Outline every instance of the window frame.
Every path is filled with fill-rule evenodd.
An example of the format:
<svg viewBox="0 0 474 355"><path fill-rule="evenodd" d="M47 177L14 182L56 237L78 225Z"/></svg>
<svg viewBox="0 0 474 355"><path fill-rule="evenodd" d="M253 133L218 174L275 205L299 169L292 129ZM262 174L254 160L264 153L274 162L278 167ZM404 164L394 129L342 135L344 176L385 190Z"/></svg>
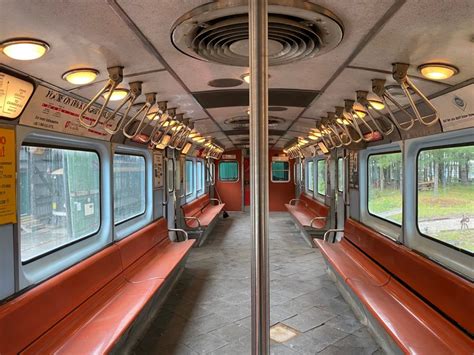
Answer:
<svg viewBox="0 0 474 355"><path fill-rule="evenodd" d="M187 158L185 161L184 168L185 172L184 176L185 176L184 182L185 198L187 200L191 198L195 195L197 194L196 185L196 174L194 174L195 170L195 163L193 159ZM187 167L189 161L191 163L192 171L193 175L189 181L191 181L191 190L189 193L187 190L187 185L189 177L188 176Z"/></svg>
<svg viewBox="0 0 474 355"><path fill-rule="evenodd" d="M325 158L321 158L316 160L316 189L315 187L316 196L318 199L323 200L326 196L328 187L327 178L327 162ZM325 169L324 167L325 172L324 177L325 175L325 189L323 194L322 195L319 191L319 163L322 161L324 164Z"/></svg>
<svg viewBox="0 0 474 355"><path fill-rule="evenodd" d="M114 159L115 155L125 155L139 157L143 158L145 169L144 178L145 176L144 183L144 196L145 198L144 211L136 215L130 217L119 222L115 222L115 203L113 203L114 215L114 226L116 227L122 224L139 217L145 215L147 210L147 162L146 158L143 154L137 153L136 154L129 152L123 153L119 151L114 151L111 156L112 166L112 180L114 180L114 173L113 169L114 165ZM115 183L112 192L113 193L112 200L115 195Z"/></svg>
<svg viewBox="0 0 474 355"><path fill-rule="evenodd" d="M204 161L200 159L196 159L196 192L198 197L204 194L205 192L205 182ZM201 184L200 189L198 189L198 179L200 184ZM200 168L197 167L200 165Z"/></svg>
<svg viewBox="0 0 474 355"><path fill-rule="evenodd" d="M395 222L377 215L371 212L369 206L369 170L368 172L369 165L369 161L370 157L379 155L383 155L400 153L402 161L402 176L404 179L403 156L403 151L387 151L385 152L381 152L371 153L366 156L366 163L367 169L365 169L366 177L366 191L367 195L366 208L367 212L371 217L376 218L393 225L401 228L403 224L403 215L404 217L403 208L403 203L404 199L403 190L403 179L401 184L402 190L401 189L402 202L402 222L399 224Z"/></svg>
<svg viewBox="0 0 474 355"><path fill-rule="evenodd" d="M474 252L469 251L455 246L431 236L425 234L420 230L419 223L419 217L418 213L419 211L418 206L419 196L418 181L419 173L418 175L419 160L420 152L438 150L442 149L459 147L472 146L474 149L474 142L470 143L462 143L456 144L442 145L434 147L425 147L418 150L415 159L415 178L416 192L415 201L417 207L415 213L415 223L418 234L422 237L443 245L444 246L472 257L474 256Z"/></svg>
<svg viewBox="0 0 474 355"><path fill-rule="evenodd" d="M239 163L237 160L233 159L229 160L223 160L219 161L218 166L218 181L221 183L238 183L240 180L240 172ZM229 162L235 163L237 166L237 179L235 180L221 180L221 171L220 167L222 163L231 163Z"/></svg>
<svg viewBox="0 0 474 355"><path fill-rule="evenodd" d="M274 183L287 183L291 182L291 165L290 161L272 161L270 167L270 172L271 182ZM273 165L274 163L278 163L280 162L287 163L288 165L288 169L286 170L276 170L279 171L288 171L288 180L274 180L273 177Z"/></svg>
<svg viewBox="0 0 474 355"><path fill-rule="evenodd" d="M86 148L82 149L71 147L66 147L49 144L33 143L23 142L20 145L20 150L22 146L29 147L36 147L41 148L63 150L81 152L85 152L94 153L98 159L99 167L99 203L100 201L99 210L99 223L98 227L95 231L88 234L82 237L78 238L49 250L43 253L37 255L29 259L23 260L21 254L21 248L19 251L19 258L22 265L27 265L44 258L68 247L90 238L98 234L102 227L102 165L99 152L95 150ZM21 241L21 228L19 228L18 237ZM19 181L18 186L19 188ZM20 206L21 204L17 205Z"/></svg>
<svg viewBox="0 0 474 355"><path fill-rule="evenodd" d="M344 191L345 184L344 167L344 157L338 157L336 161L337 171L338 180L337 181L337 191L341 193L345 192ZM339 161L341 161L342 162L341 171L339 171ZM342 190L341 188L340 179L342 175Z"/></svg>
<svg viewBox="0 0 474 355"><path fill-rule="evenodd" d="M307 167L306 176L306 180L305 187L307 191L311 193L311 195L314 195L315 177L315 167L314 160L310 159L312 160L308 160L306 165ZM311 169L313 174L312 185L313 189L311 190L309 185L310 177L310 171ZM312 169L309 168L310 164L312 164Z"/></svg>

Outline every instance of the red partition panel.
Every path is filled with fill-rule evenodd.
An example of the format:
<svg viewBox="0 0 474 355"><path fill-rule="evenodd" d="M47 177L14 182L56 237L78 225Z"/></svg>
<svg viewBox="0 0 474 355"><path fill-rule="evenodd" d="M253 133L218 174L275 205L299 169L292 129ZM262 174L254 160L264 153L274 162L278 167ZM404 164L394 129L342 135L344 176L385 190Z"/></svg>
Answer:
<svg viewBox="0 0 474 355"><path fill-rule="evenodd" d="M294 160L289 160L290 166L290 182L275 182L275 183L271 181L271 165L273 156L278 156L282 151L277 151L271 150L269 153L269 207L270 211L286 211L285 204L295 197L295 189L293 172Z"/></svg>
<svg viewBox="0 0 474 355"><path fill-rule="evenodd" d="M236 150L234 151L226 151L223 156L223 158L233 155L236 159L222 159L216 161L216 182L215 187L223 203L227 204L225 208L228 211L242 211L242 177L243 179L242 169L241 150ZM223 182L219 180L219 162L226 161L238 161L239 178L237 182Z"/></svg>

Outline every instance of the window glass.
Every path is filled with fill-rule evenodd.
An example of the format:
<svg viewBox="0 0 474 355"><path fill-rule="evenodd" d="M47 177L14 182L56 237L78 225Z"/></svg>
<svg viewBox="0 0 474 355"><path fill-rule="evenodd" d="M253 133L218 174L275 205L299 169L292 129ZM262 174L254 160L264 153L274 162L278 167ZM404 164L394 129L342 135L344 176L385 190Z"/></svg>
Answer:
<svg viewBox="0 0 474 355"><path fill-rule="evenodd" d="M219 164L219 179L220 181L229 182L233 182L238 181L238 162L236 161L221 161Z"/></svg>
<svg viewBox="0 0 474 355"><path fill-rule="evenodd" d="M117 224L142 214L145 212L145 195L146 191L145 174L145 158L142 156L119 154L114 154L113 161L114 191L114 222Z"/></svg>
<svg viewBox="0 0 474 355"><path fill-rule="evenodd" d="M273 161L271 166L272 172L272 176L271 180L274 182L288 182L290 181L289 168L289 162L283 161Z"/></svg>
<svg viewBox="0 0 474 355"><path fill-rule="evenodd" d="M314 163L313 161L309 161L307 167L308 165L307 171L307 175L308 179L307 184L307 189L312 192L314 191Z"/></svg>
<svg viewBox="0 0 474 355"><path fill-rule="evenodd" d="M322 159L317 161L317 189L318 194L323 195L325 195L326 191L326 161Z"/></svg>
<svg viewBox="0 0 474 355"><path fill-rule="evenodd" d="M27 261L65 245L96 233L100 227L100 164L98 155L94 152L31 146L22 146L20 153L19 178L21 195L20 200L20 209L21 221L20 228L21 250L21 261Z"/></svg>
<svg viewBox="0 0 474 355"><path fill-rule="evenodd" d="M186 195L188 195L193 194L194 190L194 180L195 178L193 168L194 168L192 160L186 160L186 172L185 176L186 180Z"/></svg>
<svg viewBox="0 0 474 355"><path fill-rule="evenodd" d="M202 192L204 184L203 164L199 159L196 163L196 173L197 171L196 178L196 189L199 193Z"/></svg>
<svg viewBox="0 0 474 355"><path fill-rule="evenodd" d="M418 229L424 235L473 254L474 250L474 145L460 147L451 147L420 151L418 158Z"/></svg>
<svg viewBox="0 0 474 355"><path fill-rule="evenodd" d="M338 172L338 191L343 192L344 186L344 179L343 158L338 158L337 162Z"/></svg>
<svg viewBox="0 0 474 355"><path fill-rule="evenodd" d="M399 225L402 223L402 156L401 152L371 155L368 157L368 209L369 213Z"/></svg>

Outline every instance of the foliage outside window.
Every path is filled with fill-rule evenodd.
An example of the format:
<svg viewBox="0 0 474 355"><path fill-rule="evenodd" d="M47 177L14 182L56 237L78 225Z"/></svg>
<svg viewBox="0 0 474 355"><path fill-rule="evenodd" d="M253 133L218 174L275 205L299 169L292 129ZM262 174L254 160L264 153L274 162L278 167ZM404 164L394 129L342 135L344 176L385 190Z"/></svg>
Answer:
<svg viewBox="0 0 474 355"><path fill-rule="evenodd" d="M390 153L370 155L368 159L368 209L369 213L376 216L401 226L402 220L402 155L399 151L394 153Z"/></svg>
<svg viewBox="0 0 474 355"><path fill-rule="evenodd" d="M40 256L58 248L96 233L100 227L100 164L98 155L94 152L33 146L22 146L20 152L19 173L20 195L20 216L21 261L27 261Z"/></svg>
<svg viewBox="0 0 474 355"><path fill-rule="evenodd" d="M317 161L317 190L318 194L323 195L327 194L326 193L326 175L327 177L326 170L326 161L323 159Z"/></svg>
<svg viewBox="0 0 474 355"><path fill-rule="evenodd" d="M221 161L219 164L219 180L225 182L234 182L238 181L238 162L236 161Z"/></svg>
<svg viewBox="0 0 474 355"><path fill-rule="evenodd" d="M423 235L470 253L474 253L474 145L467 146L440 148L421 151L418 156L418 193L417 200L418 228Z"/></svg>
<svg viewBox="0 0 474 355"><path fill-rule="evenodd" d="M337 162L338 182L338 190L339 192L343 192L344 188L344 171L343 166L344 161L343 158L338 158Z"/></svg>
<svg viewBox="0 0 474 355"><path fill-rule="evenodd" d="M114 154L113 161L114 191L114 222L117 224L142 214L145 212L145 193L146 189L145 180L145 157L139 156L120 154Z"/></svg>
<svg viewBox="0 0 474 355"><path fill-rule="evenodd" d="M272 176L271 181L276 182L288 182L290 181L289 168L289 162L285 161L273 161L271 166Z"/></svg>
<svg viewBox="0 0 474 355"><path fill-rule="evenodd" d="M186 167L185 165L186 172L185 176L186 186L186 195L189 195L194 193L194 180L195 178L193 168L194 168L192 160L186 160Z"/></svg>
<svg viewBox="0 0 474 355"><path fill-rule="evenodd" d="M314 163L313 161L309 161L307 167L307 190L313 192L314 190Z"/></svg>

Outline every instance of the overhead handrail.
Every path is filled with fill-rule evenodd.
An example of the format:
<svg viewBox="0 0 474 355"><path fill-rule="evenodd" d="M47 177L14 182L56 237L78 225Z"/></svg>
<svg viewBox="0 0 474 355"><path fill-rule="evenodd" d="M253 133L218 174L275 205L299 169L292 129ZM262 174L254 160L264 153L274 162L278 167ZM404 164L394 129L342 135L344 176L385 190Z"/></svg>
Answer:
<svg viewBox="0 0 474 355"><path fill-rule="evenodd" d="M412 109L416 117L420 122L426 126L430 126L434 124L439 121L439 116L437 110L430 101L414 84L408 76L407 73L410 64L400 63L394 63L393 66L392 76L397 82L401 87L404 93L407 98ZM433 112L431 115L422 116L417 108L412 96L409 91L410 89L414 91L421 99ZM425 119L434 115L434 118L430 121L425 121Z"/></svg>
<svg viewBox="0 0 474 355"><path fill-rule="evenodd" d="M345 146L352 144L354 140L352 136L348 127L349 123L350 124L343 114L344 110L344 107L338 106L337 106L334 113L331 113L331 118L333 118L343 133L343 136L347 137L347 138L346 142L343 142Z"/></svg>
<svg viewBox="0 0 474 355"><path fill-rule="evenodd" d="M336 120L340 120L342 122L341 126L342 126L346 134L350 137L351 143L358 143L362 141L363 137L363 136L358 127L358 126L355 127L352 121L354 119L351 117L347 117L348 115L349 114L345 112L345 107L340 106L336 106L338 107L335 107L335 112ZM350 133L353 132L357 135L357 137ZM348 128L352 127L352 131Z"/></svg>
<svg viewBox="0 0 474 355"><path fill-rule="evenodd" d="M347 146L351 144L352 143L352 139L345 125L339 122L335 112L327 112L328 116L328 123L334 133L337 134L342 144L342 145Z"/></svg>
<svg viewBox="0 0 474 355"><path fill-rule="evenodd" d="M385 89L386 79L372 79L372 92L381 98L385 108L393 122L399 130L407 131L411 129L414 125L415 121L415 117L408 112L403 106L399 104L395 98ZM389 104L389 102L395 106L399 111L405 115L409 120L401 122L395 117L395 114ZM383 114L383 111L378 109L374 108L379 113Z"/></svg>
<svg viewBox="0 0 474 355"><path fill-rule="evenodd" d="M337 130L332 127L330 120L326 117L327 118L322 118L322 119L321 123L323 127L329 131L328 137L337 149L343 146L343 142ZM335 139L332 139L333 135Z"/></svg>
<svg viewBox="0 0 474 355"><path fill-rule="evenodd" d="M166 121L167 123L169 117L167 113L167 101L160 101L155 105L157 105L157 109L156 111L151 118L155 123L155 124L149 136L149 139L152 144L156 146L156 142L158 138L156 138L157 133L159 138L162 134L161 130Z"/></svg>
<svg viewBox="0 0 474 355"><path fill-rule="evenodd" d="M142 82L137 81L129 84L129 91L127 95L117 108L113 112L104 122L104 130L108 133L112 135L116 134L121 128L123 122L127 122L129 112L136 100L142 93ZM127 104L128 105L123 115L119 118L115 124L115 128L111 128L111 124L115 119L119 111Z"/></svg>
<svg viewBox="0 0 474 355"><path fill-rule="evenodd" d="M368 91L358 90L356 92L357 102L361 104L366 110L368 114L376 128L382 135L387 136L391 134L394 131L395 127L391 119L379 111L377 110L379 117L375 117L372 113L373 106L372 106L367 98L368 94ZM379 125L378 120L382 120L387 127L388 125L388 129L384 129Z"/></svg>
<svg viewBox="0 0 474 355"><path fill-rule="evenodd" d="M176 164L175 157L174 156L170 158L166 157L167 161L172 161L172 170L173 174L172 175L172 189L168 186L167 185L168 193L173 193L175 190L175 180L176 168Z"/></svg>
<svg viewBox="0 0 474 355"><path fill-rule="evenodd" d="M146 93L146 101L136 113L123 127L123 135L128 138L132 139L138 136L149 123L144 125L145 120L147 120L147 116L149 115L151 107L155 104L156 100L156 93ZM136 124L135 130L130 132L129 133L129 128L134 124ZM153 121L154 116L152 119L148 119L149 122ZM136 121L140 122L137 125L136 123Z"/></svg>
<svg viewBox="0 0 474 355"><path fill-rule="evenodd" d="M363 125L364 126L369 130L369 133L373 133L374 131L372 127L368 124L364 118L365 117L360 117L355 111L353 107L355 102L355 101L350 99L346 99L344 100L345 104L345 108L344 112L348 114L350 118L349 122L350 122L352 127L356 130L357 134L362 138L357 142L359 142L362 140L367 141L371 140L370 139L366 137L363 133L357 120L359 118Z"/></svg>
<svg viewBox="0 0 474 355"><path fill-rule="evenodd" d="M187 142L189 135L194 127L194 123L189 121L189 118L184 118L183 123L184 127L181 134L177 140L176 149L176 150L181 151L184 147Z"/></svg>
<svg viewBox="0 0 474 355"><path fill-rule="evenodd" d="M169 135L168 134L172 127L171 122L175 119L176 113L176 108L168 108L167 111L166 116L167 114L166 121L162 122L162 126L166 128L165 129L162 133L162 134L158 136L160 138L157 138L157 133L160 133L155 131L155 135L151 135L152 139L151 137L152 143L156 146L163 144L164 142L165 137ZM169 122L168 123L165 127L165 122Z"/></svg>
<svg viewBox="0 0 474 355"><path fill-rule="evenodd" d="M177 123L171 130L173 131L168 147L172 149L176 149L179 137L181 136L182 131L184 128L183 120L184 118L184 113L180 113L175 115L175 120Z"/></svg>
<svg viewBox="0 0 474 355"><path fill-rule="evenodd" d="M99 122L109 102L111 95L118 85L122 82L123 78L123 67L116 66L108 68L109 78L106 84L92 99L83 109L79 116L79 121L81 125L87 128L94 128ZM103 94L107 92L110 93L105 97L105 101L101 107L98 114L96 119L93 120L84 116ZM91 123L86 122L91 120Z"/></svg>

